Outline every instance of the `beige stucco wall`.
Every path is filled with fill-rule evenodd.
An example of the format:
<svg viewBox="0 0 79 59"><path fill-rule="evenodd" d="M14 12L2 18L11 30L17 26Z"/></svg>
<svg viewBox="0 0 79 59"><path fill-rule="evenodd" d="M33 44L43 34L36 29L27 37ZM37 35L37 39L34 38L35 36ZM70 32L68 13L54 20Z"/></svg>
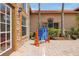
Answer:
<svg viewBox="0 0 79 59"><path fill-rule="evenodd" d="M76 14L75 13L71 14L66 14L68 13L64 14L64 27L66 30L72 27L75 27L76 25L76 20L75 22L76 16ZM42 14L41 15L41 19L40 17L42 23L43 22L47 22L47 19L50 18L54 18L54 22L58 22L59 24L59 28L61 28L61 14L59 13L46 13L48 14L44 13ZM38 21L37 23L38 19L38 14L32 13L30 19L31 17L31 32L35 32L36 30L37 25Z"/></svg>
<svg viewBox="0 0 79 59"><path fill-rule="evenodd" d="M40 18L41 20L42 21L39 21L41 25L42 22L47 22L48 17L49 18L53 18L54 20L52 21L60 23L59 24L59 28L61 24L60 25L61 21L61 15L59 14L54 13L56 14L41 14ZM37 26L38 20L38 14L31 14L31 32L35 32Z"/></svg>
<svg viewBox="0 0 79 59"><path fill-rule="evenodd" d="M37 23L38 19L37 21L38 17L37 14L32 14L30 17L30 21L31 19L30 24L31 24L30 27L30 31L33 32L36 30L37 26Z"/></svg>
<svg viewBox="0 0 79 59"><path fill-rule="evenodd" d="M76 27L76 14L65 14L64 19L64 24L65 30L70 29L72 27Z"/></svg>

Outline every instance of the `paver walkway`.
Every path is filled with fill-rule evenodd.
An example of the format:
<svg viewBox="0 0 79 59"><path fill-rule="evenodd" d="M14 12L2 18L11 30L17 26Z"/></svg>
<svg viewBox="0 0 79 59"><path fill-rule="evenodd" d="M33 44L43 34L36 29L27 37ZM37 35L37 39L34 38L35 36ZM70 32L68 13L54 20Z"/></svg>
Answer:
<svg viewBox="0 0 79 59"><path fill-rule="evenodd" d="M32 42L30 40L27 42L20 48L16 51L11 54L10 56L79 56L79 39L75 40L51 40L51 42L49 43L44 43L40 44L40 47L36 47L30 44Z"/></svg>

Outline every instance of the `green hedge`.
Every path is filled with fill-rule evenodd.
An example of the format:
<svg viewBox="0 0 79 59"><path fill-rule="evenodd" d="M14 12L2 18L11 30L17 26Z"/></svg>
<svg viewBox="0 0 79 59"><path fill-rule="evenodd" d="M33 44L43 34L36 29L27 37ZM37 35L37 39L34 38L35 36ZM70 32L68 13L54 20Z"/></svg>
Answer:
<svg viewBox="0 0 79 59"><path fill-rule="evenodd" d="M48 34L51 36L58 36L59 32L60 34L60 29L50 28L48 28Z"/></svg>

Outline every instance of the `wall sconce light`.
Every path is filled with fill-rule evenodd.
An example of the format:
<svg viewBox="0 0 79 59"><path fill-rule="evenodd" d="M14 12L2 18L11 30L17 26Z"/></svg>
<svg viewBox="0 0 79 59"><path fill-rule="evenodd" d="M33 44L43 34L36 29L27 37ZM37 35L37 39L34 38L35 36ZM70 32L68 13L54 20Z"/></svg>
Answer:
<svg viewBox="0 0 79 59"><path fill-rule="evenodd" d="M19 6L18 13L22 12L22 8L20 7Z"/></svg>
<svg viewBox="0 0 79 59"><path fill-rule="evenodd" d="M19 16L20 18L20 13L22 12L22 8L20 6L18 9Z"/></svg>

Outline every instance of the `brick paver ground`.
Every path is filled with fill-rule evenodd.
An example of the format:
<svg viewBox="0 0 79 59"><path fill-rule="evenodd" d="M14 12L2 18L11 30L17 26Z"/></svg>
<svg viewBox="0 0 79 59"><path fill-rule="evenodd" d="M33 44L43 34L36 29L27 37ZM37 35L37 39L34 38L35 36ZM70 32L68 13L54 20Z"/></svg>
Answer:
<svg viewBox="0 0 79 59"><path fill-rule="evenodd" d="M30 40L24 44L21 48L17 49L18 50L14 52L9 56L79 56L79 39L75 40L51 40L50 43L43 43L39 45L41 46L37 47L36 47L32 45L31 44L32 40L31 42Z"/></svg>

